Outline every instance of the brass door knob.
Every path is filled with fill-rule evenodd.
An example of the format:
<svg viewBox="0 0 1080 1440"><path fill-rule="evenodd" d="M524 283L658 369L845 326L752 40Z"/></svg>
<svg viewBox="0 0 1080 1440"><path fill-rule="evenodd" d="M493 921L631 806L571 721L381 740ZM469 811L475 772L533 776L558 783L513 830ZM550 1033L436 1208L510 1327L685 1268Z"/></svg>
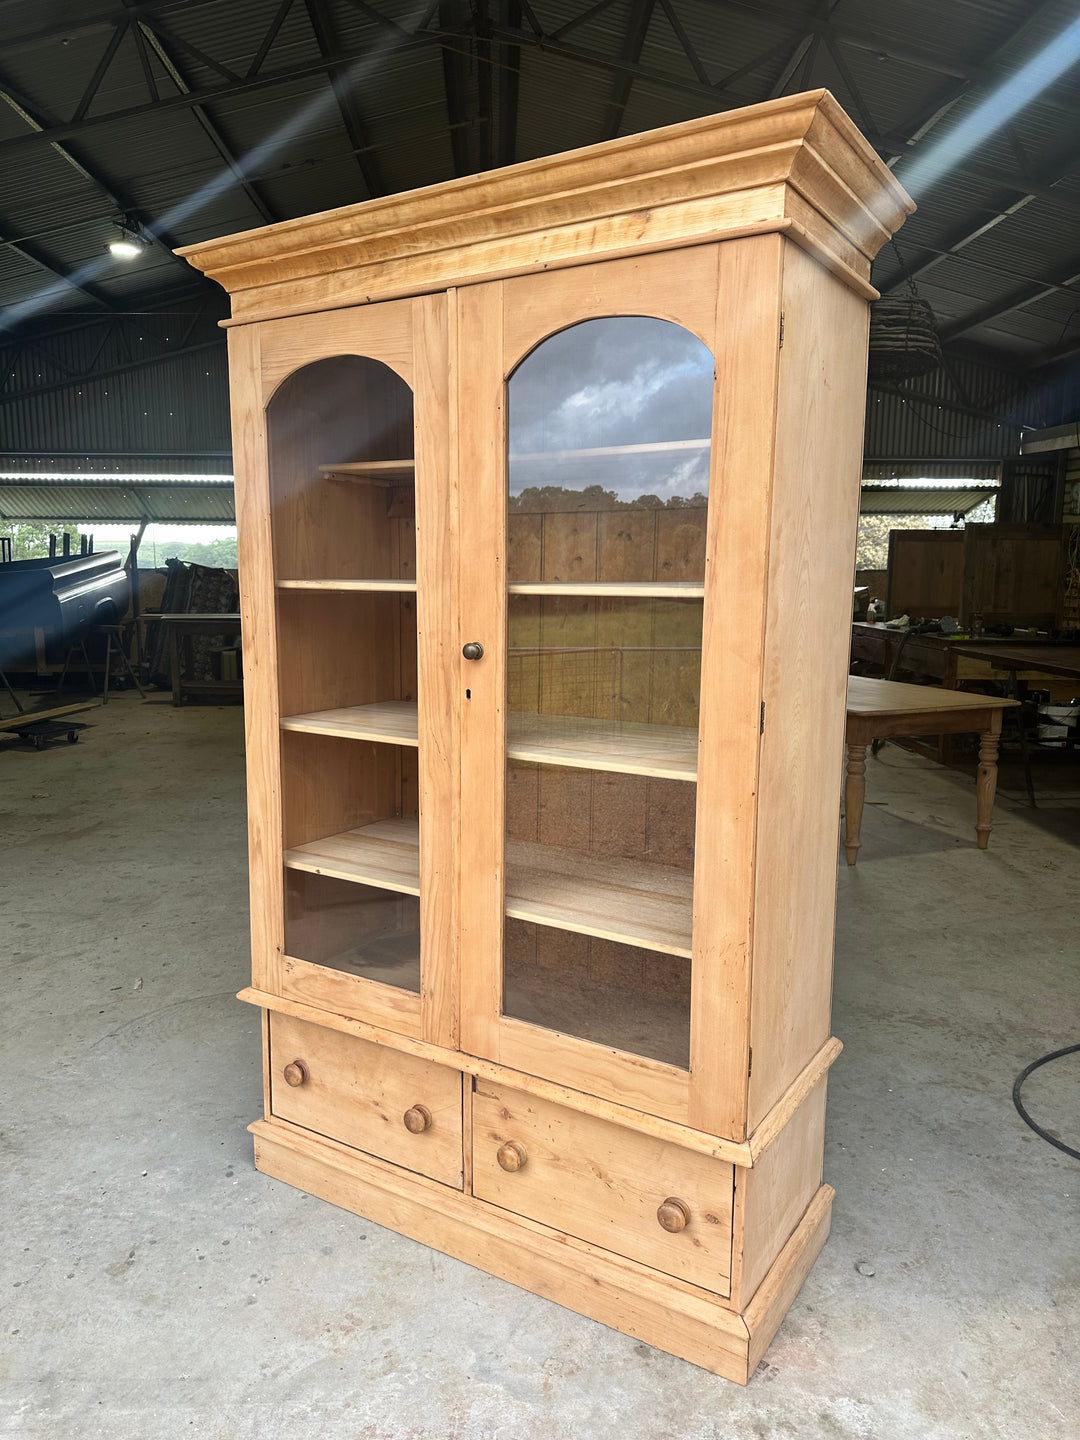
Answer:
<svg viewBox="0 0 1080 1440"><path fill-rule="evenodd" d="M295 1060L285 1066L283 1072L284 1079L289 1086L296 1087L303 1085L308 1077L307 1066L300 1060Z"/></svg>
<svg viewBox="0 0 1080 1440"><path fill-rule="evenodd" d="M478 642L468 642L463 647L462 653L464 658L471 661L475 661L483 658L484 650L482 644Z"/></svg>
<svg viewBox="0 0 1080 1440"><path fill-rule="evenodd" d="M496 1157L499 1166L506 1172L513 1173L522 1169L527 1161L527 1154L523 1145L515 1141L508 1141L499 1147Z"/></svg>
<svg viewBox="0 0 1080 1440"><path fill-rule="evenodd" d="M413 1134L421 1134L431 1126L432 1118L430 1111L423 1104L418 1104L411 1107L404 1113L403 1120L406 1129Z"/></svg>
<svg viewBox="0 0 1080 1440"><path fill-rule="evenodd" d="M671 1233L678 1233L685 1229L690 1219L690 1212L688 1206L679 1199L669 1197L662 1202L657 1211L657 1218L660 1225L663 1229Z"/></svg>

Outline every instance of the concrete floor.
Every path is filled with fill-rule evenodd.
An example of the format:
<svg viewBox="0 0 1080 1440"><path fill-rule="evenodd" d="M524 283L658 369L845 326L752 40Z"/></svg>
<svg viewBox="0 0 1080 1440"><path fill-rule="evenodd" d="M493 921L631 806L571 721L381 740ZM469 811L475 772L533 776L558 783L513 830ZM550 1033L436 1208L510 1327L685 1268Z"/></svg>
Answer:
<svg viewBox="0 0 1080 1440"><path fill-rule="evenodd" d="M170 1440L177 1436L235 1440L514 1440L613 1437L623 1440L953 1440L1037 1440L1080 1435L1080 1166L1026 1130L1010 1105L1011 1079L1028 1060L1080 1038L1076 895L1080 878L1080 795L1065 793L1036 813L1003 798L989 853L974 849L972 781L887 747L870 766L862 861L840 873L835 1030L847 1046L831 1078L826 1176L838 1191L831 1239L750 1387L742 1389L255 1173L245 1126L261 1109L257 1014L231 998L247 979L241 711L184 708L123 696L93 714L81 744L40 754L0 744L0 914L2 921L0 1434L44 1440ZM1071 1058L1031 1078L1026 1097L1040 1120L1078 1143L1077 1065Z"/></svg>

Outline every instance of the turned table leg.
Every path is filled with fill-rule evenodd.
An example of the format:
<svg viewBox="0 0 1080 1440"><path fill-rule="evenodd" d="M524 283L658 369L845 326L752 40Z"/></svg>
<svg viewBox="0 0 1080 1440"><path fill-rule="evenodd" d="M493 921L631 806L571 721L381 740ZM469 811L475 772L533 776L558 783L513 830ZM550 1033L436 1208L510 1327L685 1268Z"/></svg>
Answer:
<svg viewBox="0 0 1080 1440"><path fill-rule="evenodd" d="M999 734L998 729L981 734L977 778L977 818L976 831L978 849L987 849L991 828L991 818L997 782Z"/></svg>
<svg viewBox="0 0 1080 1440"><path fill-rule="evenodd" d="M849 743L844 795L845 813L844 849L848 866L855 866L860 845L861 824L865 794L865 759L867 747L866 743Z"/></svg>

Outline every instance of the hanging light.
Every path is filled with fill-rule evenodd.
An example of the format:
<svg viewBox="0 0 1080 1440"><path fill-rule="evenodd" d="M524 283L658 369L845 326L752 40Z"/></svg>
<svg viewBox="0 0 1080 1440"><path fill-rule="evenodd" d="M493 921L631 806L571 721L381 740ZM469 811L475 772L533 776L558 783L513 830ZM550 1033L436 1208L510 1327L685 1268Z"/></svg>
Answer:
<svg viewBox="0 0 1080 1440"><path fill-rule="evenodd" d="M108 244L108 250L116 258L127 260L132 260L139 257L146 245L144 237L135 229L126 225L120 225L117 237Z"/></svg>
<svg viewBox="0 0 1080 1440"><path fill-rule="evenodd" d="M919 295L915 282L905 266L894 239L892 245L908 285L909 294L881 296L870 304L868 376L872 382L898 383L935 370L944 363L934 313L929 303Z"/></svg>

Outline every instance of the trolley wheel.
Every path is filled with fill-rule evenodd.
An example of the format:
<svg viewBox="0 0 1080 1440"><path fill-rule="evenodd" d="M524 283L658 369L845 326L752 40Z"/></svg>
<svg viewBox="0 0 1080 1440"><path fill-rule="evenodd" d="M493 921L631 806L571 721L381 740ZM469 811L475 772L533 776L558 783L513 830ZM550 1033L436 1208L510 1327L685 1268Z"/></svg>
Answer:
<svg viewBox="0 0 1080 1440"><path fill-rule="evenodd" d="M79 737L79 732L76 730L69 730L67 733L67 742L70 744L74 744L78 743Z"/></svg>
<svg viewBox="0 0 1080 1440"><path fill-rule="evenodd" d="M34 748L38 751L41 751L45 748L46 736L38 735L33 737Z"/></svg>

